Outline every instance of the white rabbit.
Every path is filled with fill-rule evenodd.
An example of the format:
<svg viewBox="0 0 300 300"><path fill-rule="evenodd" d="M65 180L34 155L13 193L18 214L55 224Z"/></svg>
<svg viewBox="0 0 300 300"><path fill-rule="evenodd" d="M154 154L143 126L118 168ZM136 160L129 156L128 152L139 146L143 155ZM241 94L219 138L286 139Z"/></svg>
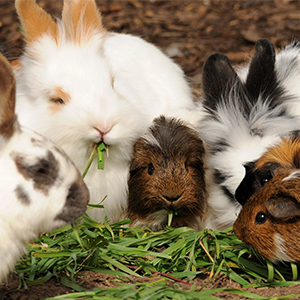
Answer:
<svg viewBox="0 0 300 300"><path fill-rule="evenodd" d="M271 146L279 142L281 138L300 129L300 120L287 112L288 104L293 98L284 87L276 69L274 48L268 40L259 40L256 46L256 53L249 66L241 70L240 76L235 72L226 56L221 54L215 54L208 58L203 69L203 76L204 102L208 115L202 122L201 137L208 147L209 153L208 165L212 170L214 184L210 184L209 198L208 202L212 210L206 225L215 229L220 229L232 226L241 208L234 195L237 188L244 177L246 164L257 159Z"/></svg>
<svg viewBox="0 0 300 300"><path fill-rule="evenodd" d="M0 166L1 172L0 181L0 282L3 281L16 262L26 250L26 243L35 238L41 233L53 230L74 221L84 213L89 199L89 192L78 170L65 153L49 140L34 132L20 126L14 113L15 103L15 83L13 71L4 56L0 53Z"/></svg>
<svg viewBox="0 0 300 300"><path fill-rule="evenodd" d="M75 163L79 170L83 172L94 144L103 141L108 145L110 155L106 158L104 170L98 170L94 163L85 178L91 197L90 203L98 203L107 196L103 204L105 209L96 209L89 211L89 215L98 221L104 221L106 214L111 222L119 221L126 206L127 192L127 180L134 141L145 132L154 118L172 109L182 108L194 109L194 101L182 70L157 48L140 38L129 35L108 32L103 28L100 15L94 0L65 0L62 16L62 20L55 21L32 0L16 0L16 9L21 21L26 43L25 51L20 60L20 67L17 72L17 110L21 123L49 137L61 146Z"/></svg>

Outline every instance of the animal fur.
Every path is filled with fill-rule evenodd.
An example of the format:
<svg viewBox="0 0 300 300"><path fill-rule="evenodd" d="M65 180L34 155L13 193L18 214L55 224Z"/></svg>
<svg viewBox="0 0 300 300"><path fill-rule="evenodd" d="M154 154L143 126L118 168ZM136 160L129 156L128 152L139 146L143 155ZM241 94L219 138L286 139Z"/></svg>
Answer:
<svg viewBox="0 0 300 300"><path fill-rule="evenodd" d="M197 229L203 229L203 225L207 215L207 195L205 157L205 149L202 141L199 137L197 132L191 128L184 122L179 119L162 117L154 119L153 124L145 134L135 143L133 156L130 168L130 174L128 183L129 187L128 208L128 216L132 221L134 226L146 226L155 230L162 230L167 224L169 211L173 211L172 227L188 226Z"/></svg>
<svg viewBox="0 0 300 300"><path fill-rule="evenodd" d="M39 134L21 126L14 111L15 105L15 81L13 71L8 61L0 53L0 185L0 282L3 281L16 262L26 250L26 244L42 233L51 231L74 221L84 214L89 198L89 192L80 175L73 163L64 152L53 143Z"/></svg>
<svg viewBox="0 0 300 300"><path fill-rule="evenodd" d="M208 166L212 169L213 177L213 183L209 193L209 204L212 208L212 212L207 223L208 227L219 229L232 226L240 210L241 206L235 198L235 192L245 175L245 165L257 159L271 146L279 142L281 138L300 128L299 118L289 113L289 105L298 98L287 90L280 75L283 53L278 60L271 42L265 40L259 40L256 46L256 53L249 66L236 73L225 55L217 54L213 55L206 61L203 71L204 102L208 115L202 122L201 137L208 146L209 151Z"/></svg>
<svg viewBox="0 0 300 300"><path fill-rule="evenodd" d="M98 204L103 200L104 209L92 209L87 212L95 220L104 222L106 215L111 223L122 219L127 203L127 181L134 142L146 131L155 117L170 110L183 107L195 109L191 91L185 79L183 71L155 46L133 35L109 32L102 26L102 19L94 0L65 0L61 20L54 21L51 16L38 6L35 0L16 0L16 8L22 24L26 45L24 53L20 60L20 66L17 71L17 112L21 123L49 137L64 149L79 169L83 173L95 143L105 142L109 149L109 156L105 157L105 170L97 170L96 163L93 163L85 179L90 191L92 204Z"/></svg>
<svg viewBox="0 0 300 300"><path fill-rule="evenodd" d="M271 164L277 164L277 168L274 171L274 175L260 187L254 191L253 195L246 201L234 225L235 234L243 241L252 246L264 256L274 262L279 261L287 261L300 262L299 255L299 248L300 234L299 235L300 218L300 138L286 138L278 145L273 147L267 152L256 162L255 167L256 171Z"/></svg>

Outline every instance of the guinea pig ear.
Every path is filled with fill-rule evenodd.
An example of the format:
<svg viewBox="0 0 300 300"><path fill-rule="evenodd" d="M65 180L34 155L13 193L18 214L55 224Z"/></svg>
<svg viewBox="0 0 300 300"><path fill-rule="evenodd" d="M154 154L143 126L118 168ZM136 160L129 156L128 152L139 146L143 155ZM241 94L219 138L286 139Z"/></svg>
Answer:
<svg viewBox="0 0 300 300"><path fill-rule="evenodd" d="M130 172L130 176L134 176L139 169L140 169L142 165L141 160L141 154L140 156L141 150L141 142L139 139L134 146L134 151L132 152L136 153L133 155L131 160L129 172Z"/></svg>
<svg viewBox="0 0 300 300"><path fill-rule="evenodd" d="M292 132L291 132L289 136L290 136L291 140L294 141L300 138L300 130L296 130Z"/></svg>
<svg viewBox="0 0 300 300"><path fill-rule="evenodd" d="M300 153L299 151L295 153L294 156L293 160L293 164L298 170L300 167Z"/></svg>
<svg viewBox="0 0 300 300"><path fill-rule="evenodd" d="M57 33L58 31L56 22L52 18L49 14L36 4L36 0L16 0L15 3L16 10L22 24L23 33L25 37L27 43L33 42L46 33L50 34L54 39L57 39Z"/></svg>
<svg viewBox="0 0 300 300"><path fill-rule="evenodd" d="M218 103L226 97L226 93L230 91L234 84L236 84L239 79L236 73L232 67L228 58L228 57L222 54L217 53L210 56L206 61L204 65L203 70L202 80L203 88L206 98L204 104L209 108L215 110Z"/></svg>
<svg viewBox="0 0 300 300"><path fill-rule="evenodd" d="M16 129L17 121L15 113L15 80L13 72L10 64L4 56L0 52L0 136L5 139L9 139L13 134ZM3 140L0 138L0 147Z"/></svg>
<svg viewBox="0 0 300 300"><path fill-rule="evenodd" d="M131 175L135 173L140 167L140 164L138 160L133 159L131 162L130 167L130 173Z"/></svg>
<svg viewBox="0 0 300 300"><path fill-rule="evenodd" d="M256 162L254 161L252 162L248 162L248 163L244 165L245 171L245 175L242 181L239 185L235 192L235 199L242 205L244 205L251 196L255 193L255 189L253 187L253 183L255 179L255 176L254 171Z"/></svg>
<svg viewBox="0 0 300 300"><path fill-rule="evenodd" d="M275 51L273 46L269 40L265 39L260 39L256 44L256 53L254 57L251 61L248 74L245 85L248 92L250 96L250 100L257 101L260 94L264 97L274 92L274 88L278 86L275 68Z"/></svg>
<svg viewBox="0 0 300 300"><path fill-rule="evenodd" d="M293 217L300 216L300 205L297 200L292 197L288 196L287 197L282 196L278 197L269 199L266 203L266 207L268 211L273 217L283 219Z"/></svg>
<svg viewBox="0 0 300 300"><path fill-rule="evenodd" d="M292 145L298 145L300 142L300 130L294 130L289 136L289 140ZM300 169L300 153L299 149L295 148L293 160L293 165L298 169Z"/></svg>

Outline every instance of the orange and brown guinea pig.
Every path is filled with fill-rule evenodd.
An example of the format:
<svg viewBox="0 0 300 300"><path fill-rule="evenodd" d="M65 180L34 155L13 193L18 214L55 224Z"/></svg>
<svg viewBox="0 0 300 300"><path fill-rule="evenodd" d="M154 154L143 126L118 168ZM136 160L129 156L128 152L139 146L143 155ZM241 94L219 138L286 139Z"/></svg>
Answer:
<svg viewBox="0 0 300 300"><path fill-rule="evenodd" d="M257 175L259 171L265 170L269 168L269 177L265 177L265 180L256 175L256 180L262 180L260 187L256 186L250 198L246 200L244 205L234 225L235 234L244 242L254 247L260 254L274 262L279 261L287 261L300 262L299 252L300 234L300 141L298 137L292 137L283 140L280 144L269 149L260 159L256 161L252 173Z"/></svg>

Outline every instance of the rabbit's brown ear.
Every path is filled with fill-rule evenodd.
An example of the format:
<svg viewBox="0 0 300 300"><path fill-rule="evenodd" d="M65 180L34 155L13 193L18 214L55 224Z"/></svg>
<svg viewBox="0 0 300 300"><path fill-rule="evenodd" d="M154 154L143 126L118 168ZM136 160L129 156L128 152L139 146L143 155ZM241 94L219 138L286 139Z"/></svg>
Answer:
<svg viewBox="0 0 300 300"><path fill-rule="evenodd" d="M268 211L273 217L283 219L293 217L299 217L300 215L300 205L297 201L297 200L291 197L287 196L288 197L277 197L273 199L269 199L266 203L266 207Z"/></svg>
<svg viewBox="0 0 300 300"><path fill-rule="evenodd" d="M0 52L0 135L7 139L11 137L15 130L16 119L15 110L15 80L13 72L11 67L9 63L4 56Z"/></svg>
<svg viewBox="0 0 300 300"><path fill-rule="evenodd" d="M94 0L64 0L64 5L62 17L63 23L70 38L74 43L78 44L89 39L91 35L95 32L106 32L102 24L102 20L101 15L98 9Z"/></svg>
<svg viewBox="0 0 300 300"><path fill-rule="evenodd" d="M23 33L25 37L27 43L37 40L41 36L46 33L51 34L56 40L57 36L57 25L56 23L49 14L36 4L36 0L16 0L15 3L16 10L22 24Z"/></svg>

